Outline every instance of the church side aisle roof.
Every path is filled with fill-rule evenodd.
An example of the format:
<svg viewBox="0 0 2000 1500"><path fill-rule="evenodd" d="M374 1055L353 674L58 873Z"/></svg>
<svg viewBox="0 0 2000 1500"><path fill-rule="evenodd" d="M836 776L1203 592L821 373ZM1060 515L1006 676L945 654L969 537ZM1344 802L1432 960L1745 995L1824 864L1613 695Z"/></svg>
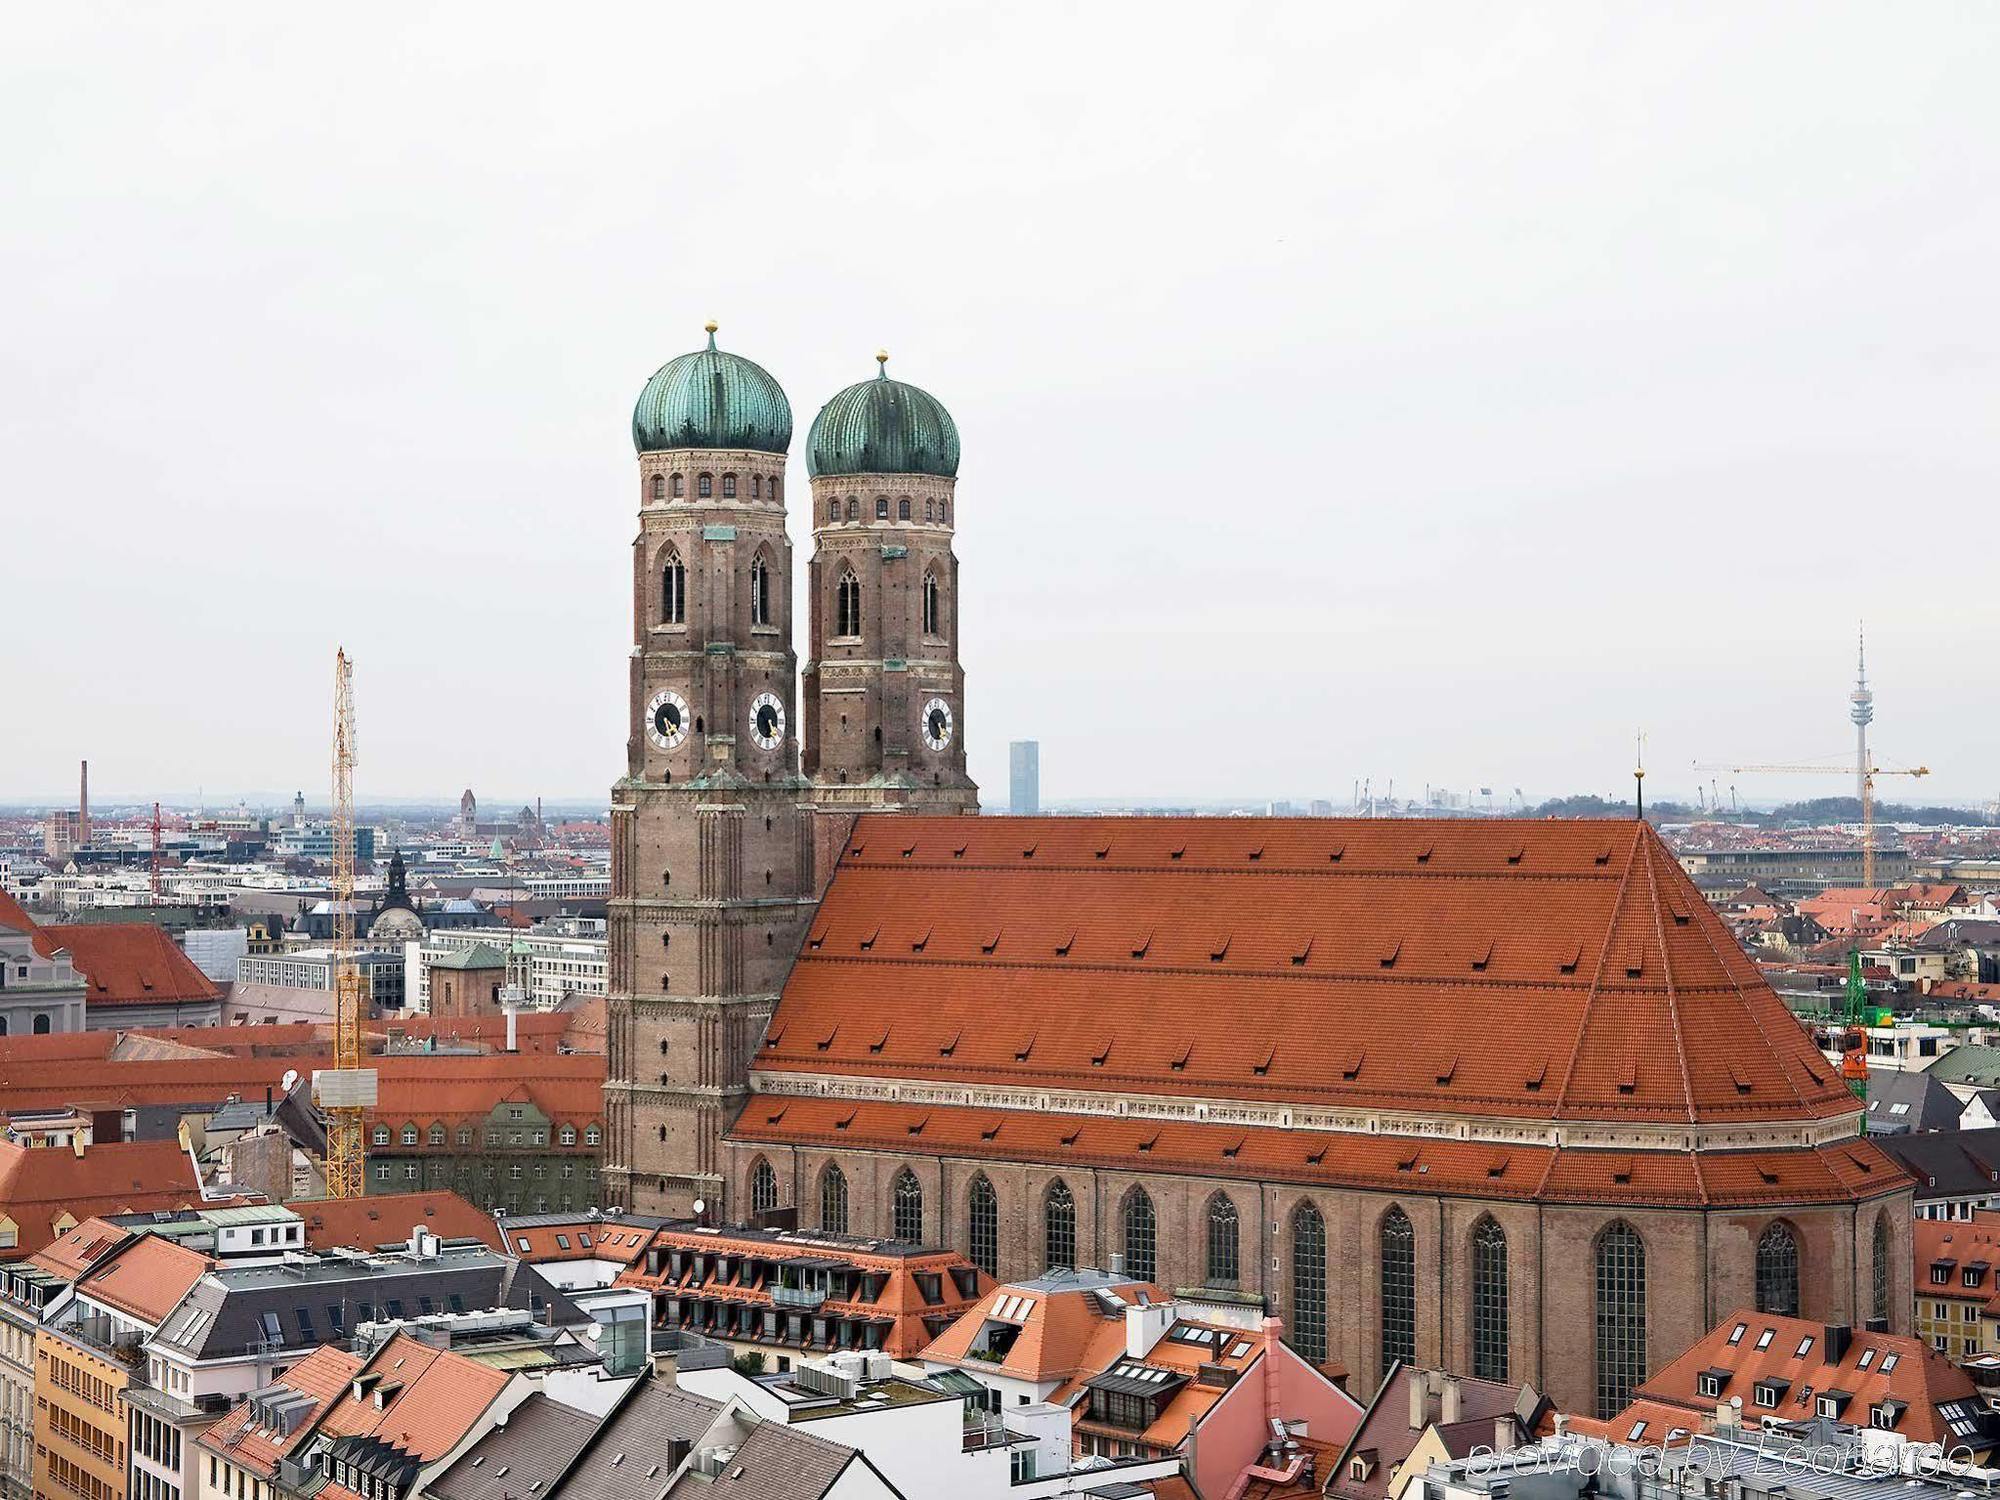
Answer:
<svg viewBox="0 0 2000 1500"><path fill-rule="evenodd" d="M789 979L755 1066L767 1082L786 1073L1216 1099L1573 1124L1724 1127L1831 1120L1859 1106L1649 826L1615 821L870 817L859 819Z"/></svg>

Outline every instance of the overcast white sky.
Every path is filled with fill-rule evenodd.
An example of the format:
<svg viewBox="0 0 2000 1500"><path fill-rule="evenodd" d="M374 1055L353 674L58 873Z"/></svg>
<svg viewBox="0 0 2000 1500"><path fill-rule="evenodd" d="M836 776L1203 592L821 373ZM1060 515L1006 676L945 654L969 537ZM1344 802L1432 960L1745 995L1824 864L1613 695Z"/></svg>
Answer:
<svg viewBox="0 0 2000 1500"><path fill-rule="evenodd" d="M362 796L602 797L622 768L634 490L628 413L646 375L720 319L723 341L776 373L796 411L795 495L812 413L887 345L895 372L943 398L963 432L959 527L970 758L990 804L1004 806L1007 740L1040 738L1045 798L1346 797L1354 779L1606 792L1627 787L1635 727L1648 729L1655 796L1692 791L1694 759L1798 759L1843 752L1856 618L1867 615L1882 756L1934 767L1933 795L2000 792L2000 358L2000 8L1992 5L879 4L367 7L16 6L0 46L0 471L5 487L0 800L69 796L83 754L103 798L325 787L333 646L358 659ZM1837 780L1767 778L1758 794L1843 792Z"/></svg>

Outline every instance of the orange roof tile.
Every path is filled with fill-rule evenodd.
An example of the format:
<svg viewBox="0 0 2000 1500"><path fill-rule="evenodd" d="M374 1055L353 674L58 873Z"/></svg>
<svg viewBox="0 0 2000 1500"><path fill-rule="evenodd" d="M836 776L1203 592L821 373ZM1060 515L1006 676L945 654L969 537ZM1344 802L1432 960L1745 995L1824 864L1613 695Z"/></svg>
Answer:
<svg viewBox="0 0 2000 1500"><path fill-rule="evenodd" d="M115 1253L99 1258L74 1282L78 1293L119 1311L144 1324L157 1327L215 1262L211 1257L160 1235L140 1233Z"/></svg>
<svg viewBox="0 0 2000 1500"><path fill-rule="evenodd" d="M174 1140L93 1144L80 1159L65 1148L27 1148L0 1141L0 1210L17 1222L19 1239L16 1248L0 1258L19 1259L45 1247L56 1237L55 1222L65 1213L80 1222L94 1215L180 1208L202 1201L191 1161Z"/></svg>
<svg viewBox="0 0 2000 1500"><path fill-rule="evenodd" d="M369 1394L356 1400L352 1386L322 1415L318 1430L340 1436L374 1436L428 1463L444 1454L464 1437L510 1380L508 1373L398 1333L381 1346L354 1375L356 1380L379 1377ZM392 1384L398 1387L378 1409L376 1395Z"/></svg>
<svg viewBox="0 0 2000 1500"><path fill-rule="evenodd" d="M74 965L87 978L86 1008L219 1000L222 990L206 977L163 929L145 923L49 925L40 930L49 940L70 953Z"/></svg>
<svg viewBox="0 0 2000 1500"><path fill-rule="evenodd" d="M1838 1117L1858 1106L1658 838L1645 824L1599 821L1464 821L862 817L847 844L758 1055L758 1070L1029 1087L1069 1087L1541 1119L1735 1123Z"/></svg>
<svg viewBox="0 0 2000 1500"><path fill-rule="evenodd" d="M269 1478L275 1473L278 1460L305 1444L313 1432L312 1420L302 1423L285 1437L255 1425L253 1407L242 1401L195 1440L200 1444L227 1457L233 1463ZM322 1345L276 1378L276 1384L316 1398L315 1419L333 1401L345 1393L354 1374L362 1367L360 1358L331 1345Z"/></svg>
<svg viewBox="0 0 2000 1500"><path fill-rule="evenodd" d="M443 1239L476 1238L497 1250L505 1248L494 1218L452 1190L436 1190L398 1194L371 1195L347 1200L314 1199L291 1202L284 1205L302 1217L307 1248L316 1250L340 1247L365 1251L407 1239L412 1229L419 1225Z"/></svg>

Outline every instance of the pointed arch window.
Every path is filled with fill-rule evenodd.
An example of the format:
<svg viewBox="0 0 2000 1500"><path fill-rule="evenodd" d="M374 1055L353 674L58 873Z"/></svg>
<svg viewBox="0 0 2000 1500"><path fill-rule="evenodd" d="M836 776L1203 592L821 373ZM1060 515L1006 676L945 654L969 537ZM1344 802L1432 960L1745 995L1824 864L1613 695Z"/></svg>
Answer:
<svg viewBox="0 0 2000 1500"><path fill-rule="evenodd" d="M750 571L750 600L752 625L767 626L771 623L771 596L770 573L764 558L761 553L753 560Z"/></svg>
<svg viewBox="0 0 2000 1500"><path fill-rule="evenodd" d="M850 521L858 519L859 513L857 497L849 496L846 501L846 519Z"/></svg>
<svg viewBox="0 0 2000 1500"><path fill-rule="evenodd" d="M697 476L697 498L710 498L713 493L713 475L704 472Z"/></svg>
<svg viewBox="0 0 2000 1500"><path fill-rule="evenodd" d="M668 547L661 570L661 621L668 624L683 624L686 619L686 572L684 563L676 548Z"/></svg>
<svg viewBox="0 0 2000 1500"><path fill-rule="evenodd" d="M836 498L829 502L828 520L837 522L841 516L840 501Z"/></svg>
<svg viewBox="0 0 2000 1500"><path fill-rule="evenodd" d="M939 590L934 572L927 569L922 582L922 630L927 635L939 635Z"/></svg>
<svg viewBox="0 0 2000 1500"><path fill-rule="evenodd" d="M846 637L859 636L862 631L861 602L861 585L852 570L844 570L839 579L836 591L836 622L835 635Z"/></svg>
<svg viewBox="0 0 2000 1500"><path fill-rule="evenodd" d="M1291 1218L1291 1259L1292 1281L1290 1342L1305 1357L1316 1362L1327 1359L1327 1245L1324 1218L1313 1202L1300 1202Z"/></svg>
<svg viewBox="0 0 2000 1500"><path fill-rule="evenodd" d="M1872 1311L1874 1319L1886 1321L1889 1317L1890 1290L1889 1269L1890 1238L1887 1212L1881 1212L1876 1219L1873 1232L1872 1269Z"/></svg>
<svg viewBox="0 0 2000 1500"><path fill-rule="evenodd" d="M1123 1213L1123 1243L1126 1274L1142 1281L1153 1281L1157 1273L1157 1219L1152 1201L1144 1189L1135 1187L1126 1198Z"/></svg>
<svg viewBox="0 0 2000 1500"><path fill-rule="evenodd" d="M722 494L724 498L737 498L737 476L733 473L725 473L722 477Z"/></svg>
<svg viewBox="0 0 2000 1500"><path fill-rule="evenodd" d="M934 502L927 498L924 503L924 521L930 522L935 520L935 509Z"/></svg>
<svg viewBox="0 0 2000 1500"><path fill-rule="evenodd" d="M762 497L762 476L753 472L751 476L751 498L758 499Z"/></svg>
<svg viewBox="0 0 2000 1500"><path fill-rule="evenodd" d="M829 1164L822 1177L820 1187L820 1228L828 1232L845 1234L849 1226L849 1196L847 1179L838 1164Z"/></svg>
<svg viewBox="0 0 2000 1500"><path fill-rule="evenodd" d="M1232 1289L1237 1288L1239 1275L1239 1216L1233 1200L1218 1192L1208 1202L1206 1216L1206 1250L1205 1283L1210 1286Z"/></svg>
<svg viewBox="0 0 2000 1500"><path fill-rule="evenodd" d="M685 494L685 476L676 472L671 479L671 493L674 498L683 498Z"/></svg>
<svg viewBox="0 0 2000 1500"><path fill-rule="evenodd" d="M666 494L666 480L664 475L655 474L651 480L650 490L651 498L656 501L664 499Z"/></svg>
<svg viewBox="0 0 2000 1500"><path fill-rule="evenodd" d="M1505 1383L1509 1377L1509 1298L1507 1244L1505 1233L1494 1219L1485 1216L1472 1233L1472 1353L1474 1377Z"/></svg>
<svg viewBox="0 0 2000 1500"><path fill-rule="evenodd" d="M1411 1363L1415 1357L1415 1237L1412 1223L1401 1207L1392 1207L1382 1220L1378 1234L1380 1307L1381 1311L1380 1346L1381 1365L1384 1372L1396 1361Z"/></svg>
<svg viewBox="0 0 2000 1500"><path fill-rule="evenodd" d="M885 496L877 496L876 501L876 515L878 519L888 519L890 513L889 508L889 499Z"/></svg>
<svg viewBox="0 0 2000 1500"><path fill-rule="evenodd" d="M1063 1181L1058 1180L1051 1184L1045 1195L1045 1267L1073 1267L1077 1265L1077 1239L1076 1206L1072 1191Z"/></svg>
<svg viewBox="0 0 2000 1500"><path fill-rule="evenodd" d="M1756 1306L1758 1311L1789 1317L1799 1316L1799 1250L1796 1237L1788 1225L1781 1221L1772 1221L1760 1238L1756 1253Z"/></svg>
<svg viewBox="0 0 2000 1500"><path fill-rule="evenodd" d="M760 1157L754 1166L751 1179L751 1200L753 1212L762 1214L778 1207L778 1185L775 1172L768 1160Z"/></svg>
<svg viewBox="0 0 2000 1500"><path fill-rule="evenodd" d="M923 1239L923 1190L913 1172L907 1166L897 1176L892 1187L892 1225L894 1239L914 1244L921 1243Z"/></svg>
<svg viewBox="0 0 2000 1500"><path fill-rule="evenodd" d="M1598 1418L1607 1419L1622 1411L1647 1373L1646 1338L1646 1260L1644 1244L1637 1231L1621 1220L1606 1228L1595 1246L1595 1371Z"/></svg>
<svg viewBox="0 0 2000 1500"><path fill-rule="evenodd" d="M990 1276L997 1276L998 1205L996 1190L983 1172L974 1177L968 1194L968 1237L969 1259Z"/></svg>
<svg viewBox="0 0 2000 1500"><path fill-rule="evenodd" d="M898 498L898 519L906 521L912 519L912 502L908 496Z"/></svg>

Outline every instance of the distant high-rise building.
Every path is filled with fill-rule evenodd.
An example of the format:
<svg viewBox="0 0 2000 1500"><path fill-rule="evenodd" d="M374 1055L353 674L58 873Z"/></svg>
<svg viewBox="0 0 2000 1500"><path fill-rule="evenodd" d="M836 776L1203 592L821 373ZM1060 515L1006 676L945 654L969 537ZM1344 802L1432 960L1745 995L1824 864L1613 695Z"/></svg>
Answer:
<svg viewBox="0 0 2000 1500"><path fill-rule="evenodd" d="M1040 810L1039 795L1039 742L1031 740L1010 742L1010 813L1017 816L1038 814Z"/></svg>

